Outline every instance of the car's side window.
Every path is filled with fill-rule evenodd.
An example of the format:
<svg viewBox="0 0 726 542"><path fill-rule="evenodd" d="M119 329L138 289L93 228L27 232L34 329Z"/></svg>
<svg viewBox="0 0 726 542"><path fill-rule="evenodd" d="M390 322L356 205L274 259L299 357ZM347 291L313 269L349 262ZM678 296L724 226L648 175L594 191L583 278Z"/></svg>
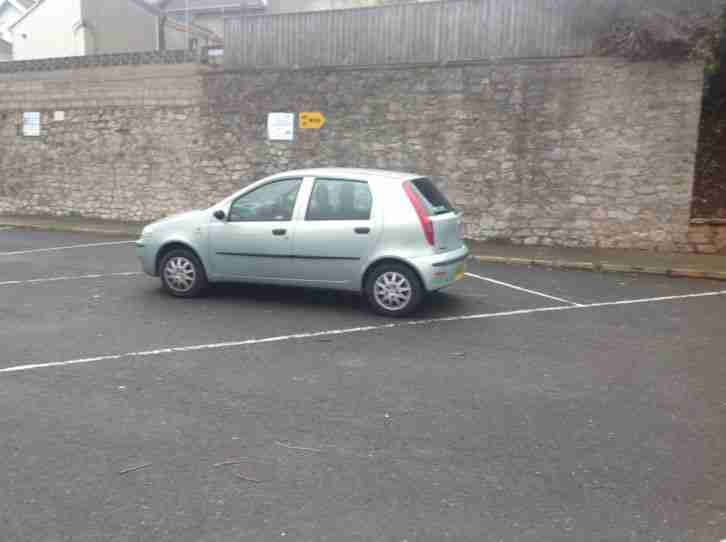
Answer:
<svg viewBox="0 0 726 542"><path fill-rule="evenodd" d="M287 221L291 221L302 179L286 179L271 182L239 197L231 204L229 212L229 222L235 222Z"/></svg>
<svg viewBox="0 0 726 542"><path fill-rule="evenodd" d="M306 221L343 220L370 220L372 204L372 197L368 183L359 181L328 179L316 179L308 206L306 217Z"/></svg>

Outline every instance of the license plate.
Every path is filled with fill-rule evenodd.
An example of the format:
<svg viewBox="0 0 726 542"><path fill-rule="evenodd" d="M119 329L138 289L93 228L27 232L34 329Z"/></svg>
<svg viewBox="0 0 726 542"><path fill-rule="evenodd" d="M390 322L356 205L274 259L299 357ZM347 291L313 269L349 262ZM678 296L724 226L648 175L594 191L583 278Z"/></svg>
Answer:
<svg viewBox="0 0 726 542"><path fill-rule="evenodd" d="M460 280L464 278L465 272L465 263L461 263L456 267L455 272L455 280Z"/></svg>

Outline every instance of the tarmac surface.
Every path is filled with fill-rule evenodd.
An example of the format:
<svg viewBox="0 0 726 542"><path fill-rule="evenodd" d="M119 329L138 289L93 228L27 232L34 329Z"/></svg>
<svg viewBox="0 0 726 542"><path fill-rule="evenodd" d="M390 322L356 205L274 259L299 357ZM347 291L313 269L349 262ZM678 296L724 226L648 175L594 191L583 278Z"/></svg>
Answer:
<svg viewBox="0 0 726 542"><path fill-rule="evenodd" d="M717 541L726 538L726 283L718 281L469 262L468 277L447 291L434 295L413 319L392 321L372 314L357 296L303 289L220 285L198 300L177 300L162 294L158 280L141 274L131 241L118 237L9 229L0 232L0 541L171 541L208 542L250 540L341 541L545 541L549 540L650 541Z"/></svg>

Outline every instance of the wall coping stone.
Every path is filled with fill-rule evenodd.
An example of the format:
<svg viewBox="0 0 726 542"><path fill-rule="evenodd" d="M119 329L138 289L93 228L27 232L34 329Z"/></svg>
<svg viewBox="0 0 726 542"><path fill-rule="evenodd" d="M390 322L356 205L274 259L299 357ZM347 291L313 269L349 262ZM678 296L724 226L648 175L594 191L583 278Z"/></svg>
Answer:
<svg viewBox="0 0 726 542"><path fill-rule="evenodd" d="M475 65L518 65L563 63L573 61L591 61L595 62L612 61L618 61L624 63L631 62L619 57L613 57L582 55L564 55L553 57L527 57L505 58L471 59L451 61L423 62L388 64L326 65L316 66L249 66L238 68L222 67L218 73L235 74L245 74L261 72L332 72L355 71L386 71L408 69L449 68L461 67Z"/></svg>
<svg viewBox="0 0 726 542"><path fill-rule="evenodd" d="M168 50L164 51L155 51L105 54L82 56L63 57L17 61L0 62L0 73L14 73L61 70L70 70L108 66L156 65L165 64L176 64L200 62L200 54L182 50Z"/></svg>

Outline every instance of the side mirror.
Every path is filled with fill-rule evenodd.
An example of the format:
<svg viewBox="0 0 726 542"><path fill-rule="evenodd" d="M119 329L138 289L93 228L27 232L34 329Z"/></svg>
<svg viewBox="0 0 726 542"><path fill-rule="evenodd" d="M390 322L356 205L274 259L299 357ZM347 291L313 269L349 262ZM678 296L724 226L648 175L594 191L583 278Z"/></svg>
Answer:
<svg viewBox="0 0 726 542"><path fill-rule="evenodd" d="M225 212L222 210L216 210L213 215L216 219L221 221L225 220L226 216Z"/></svg>

